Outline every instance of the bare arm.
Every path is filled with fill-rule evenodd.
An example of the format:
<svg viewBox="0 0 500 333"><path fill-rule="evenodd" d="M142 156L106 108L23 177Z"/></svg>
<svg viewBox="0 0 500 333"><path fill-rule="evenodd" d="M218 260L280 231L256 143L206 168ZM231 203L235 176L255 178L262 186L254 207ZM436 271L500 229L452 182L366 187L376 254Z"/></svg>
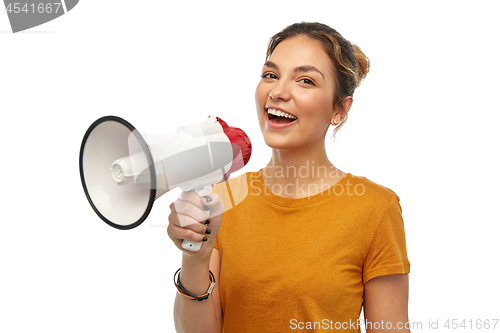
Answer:
<svg viewBox="0 0 500 333"><path fill-rule="evenodd" d="M365 284L364 315L366 322L366 332L369 333L391 332L396 333L409 333L410 329L404 326L408 323L408 303L409 283L408 274L396 274L377 277L370 280Z"/></svg>
<svg viewBox="0 0 500 333"><path fill-rule="evenodd" d="M178 294L176 296L174 307L174 319L176 330L180 333L197 332L218 333L220 329L222 314L218 283L220 274L220 262L219 251L214 248L209 263L192 261L189 257L183 257L182 270L185 274L181 279L181 282L185 288L195 295L200 295L206 292L210 284L208 276L208 269L210 269L215 276L216 284L209 299L200 302L190 300Z"/></svg>
<svg viewBox="0 0 500 333"><path fill-rule="evenodd" d="M202 332L213 333L219 333L221 325L222 311L219 293L220 260L219 251L213 247L222 220L223 206L219 196L215 193L209 194L212 199L209 203L193 191L182 193L179 199L170 206L171 212L169 216L169 223L168 232L175 245L182 251L182 264L179 278L183 287L193 295L202 295L206 293L210 285L209 270L214 274L216 284L209 298L203 301L195 301L187 298L177 293L174 305L174 321L177 332L182 333ZM194 242L203 242L199 251L193 252L182 248L182 242L185 238ZM205 224L207 216L203 209L204 205L209 206L210 210L209 225ZM208 227L210 231L206 232Z"/></svg>

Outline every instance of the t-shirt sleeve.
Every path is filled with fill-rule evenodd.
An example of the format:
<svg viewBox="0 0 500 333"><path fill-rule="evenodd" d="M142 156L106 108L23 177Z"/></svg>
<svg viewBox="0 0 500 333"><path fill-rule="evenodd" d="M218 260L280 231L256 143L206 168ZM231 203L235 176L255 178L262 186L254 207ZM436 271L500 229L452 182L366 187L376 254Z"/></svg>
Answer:
<svg viewBox="0 0 500 333"><path fill-rule="evenodd" d="M375 232L363 266L363 284L375 277L386 275L395 274L409 273L410 269L410 264L408 260L403 220L401 207L399 202L399 198L396 194L391 200L387 209L384 214L380 223Z"/></svg>

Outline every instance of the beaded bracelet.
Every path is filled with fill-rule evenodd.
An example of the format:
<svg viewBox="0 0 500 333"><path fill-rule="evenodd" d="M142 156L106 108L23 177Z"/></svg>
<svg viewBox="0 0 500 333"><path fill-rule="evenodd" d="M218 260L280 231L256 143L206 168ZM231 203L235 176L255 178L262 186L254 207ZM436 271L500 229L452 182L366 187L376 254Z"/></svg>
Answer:
<svg viewBox="0 0 500 333"><path fill-rule="evenodd" d="M181 268L180 268L175 272L174 277L174 284L175 284L179 294L189 299L196 301L203 301L209 298L211 293L213 290L215 286L215 278L212 272L209 269L209 276L211 284L210 285L206 293L200 296L197 296L193 295L186 290L182 285L180 281L180 274ZM175 278L176 276L177 274L177 279Z"/></svg>

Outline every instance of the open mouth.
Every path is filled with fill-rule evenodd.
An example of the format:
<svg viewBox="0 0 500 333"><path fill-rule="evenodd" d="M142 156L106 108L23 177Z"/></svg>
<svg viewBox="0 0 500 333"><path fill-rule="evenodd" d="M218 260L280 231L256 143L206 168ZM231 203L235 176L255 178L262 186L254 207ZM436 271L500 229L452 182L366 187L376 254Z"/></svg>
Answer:
<svg viewBox="0 0 500 333"><path fill-rule="evenodd" d="M267 111L268 119L272 122L278 124L282 124L291 123L297 120L297 117L293 115L279 110L275 110L274 108L270 107L269 107L265 110Z"/></svg>

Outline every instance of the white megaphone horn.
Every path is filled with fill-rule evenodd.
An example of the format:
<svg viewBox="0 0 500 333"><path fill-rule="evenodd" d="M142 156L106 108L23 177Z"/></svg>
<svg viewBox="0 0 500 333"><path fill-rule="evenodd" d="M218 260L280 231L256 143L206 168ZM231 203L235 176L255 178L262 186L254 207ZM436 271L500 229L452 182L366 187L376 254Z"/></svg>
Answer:
<svg viewBox="0 0 500 333"><path fill-rule="evenodd" d="M211 193L212 184L226 181L231 173L237 171L247 164L251 155L251 143L248 137L241 129L229 126L218 117L209 117L205 122L179 127L174 135L153 137L147 140L128 122L121 118L113 116L106 116L95 121L86 131L81 145L79 163L82 185L88 201L98 216L110 226L120 229L131 229L140 225L148 216L156 199L167 192L177 187L185 191L194 190L202 196ZM182 246L192 251L198 251L202 244L184 240Z"/></svg>

